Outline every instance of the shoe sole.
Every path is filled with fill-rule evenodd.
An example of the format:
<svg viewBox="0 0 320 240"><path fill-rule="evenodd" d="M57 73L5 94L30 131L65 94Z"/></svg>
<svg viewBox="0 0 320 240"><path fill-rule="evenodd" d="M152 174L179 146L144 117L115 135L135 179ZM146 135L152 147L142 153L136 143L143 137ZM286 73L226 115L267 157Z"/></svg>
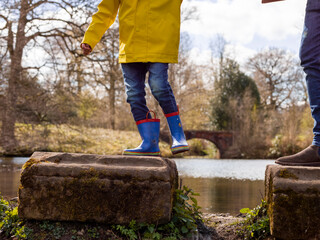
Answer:
<svg viewBox="0 0 320 240"><path fill-rule="evenodd" d="M178 147L171 149L172 153L172 154L176 154L181 153L187 151L189 151L189 147L187 146L180 146L182 147Z"/></svg>
<svg viewBox="0 0 320 240"><path fill-rule="evenodd" d="M312 167L313 166L320 166L320 162L316 162L304 163L285 163L277 161L275 161L275 163L283 166L308 166Z"/></svg>
<svg viewBox="0 0 320 240"><path fill-rule="evenodd" d="M145 152L147 153L141 152L133 152L125 151L124 150L123 155L127 155L140 156L160 156L160 152L153 152L155 153L149 152Z"/></svg>

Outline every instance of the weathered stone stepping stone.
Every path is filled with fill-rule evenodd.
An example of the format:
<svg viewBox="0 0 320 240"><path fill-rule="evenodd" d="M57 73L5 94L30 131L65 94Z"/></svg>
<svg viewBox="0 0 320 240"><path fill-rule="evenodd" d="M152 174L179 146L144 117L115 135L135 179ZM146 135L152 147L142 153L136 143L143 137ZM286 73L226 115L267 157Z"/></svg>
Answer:
<svg viewBox="0 0 320 240"><path fill-rule="evenodd" d="M268 211L270 218L270 222L271 234L277 239L288 239L292 240L297 239L320 239L320 167L314 167L284 166L276 165L268 165L266 171L266 197L268 205Z"/></svg>
<svg viewBox="0 0 320 240"><path fill-rule="evenodd" d="M170 221L172 209L174 191L177 187L178 177L177 168L173 160L157 157L109 156L81 154L35 152L25 164L21 177L21 185L19 191L19 217L23 219L69 221L91 221L114 224L127 224L132 220L148 223L165 223Z"/></svg>

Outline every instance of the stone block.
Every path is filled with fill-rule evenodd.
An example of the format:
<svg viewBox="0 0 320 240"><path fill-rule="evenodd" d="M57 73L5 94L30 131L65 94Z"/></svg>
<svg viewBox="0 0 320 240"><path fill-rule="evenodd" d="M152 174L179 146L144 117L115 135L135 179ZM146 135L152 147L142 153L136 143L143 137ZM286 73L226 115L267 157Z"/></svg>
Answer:
<svg viewBox="0 0 320 240"><path fill-rule="evenodd" d="M277 239L288 239L292 240L297 239L320 239L320 168L316 167L282 166L278 165L268 165L266 171L266 188L266 198L268 205L268 212L270 219L271 234Z"/></svg>
<svg viewBox="0 0 320 240"><path fill-rule="evenodd" d="M132 220L149 223L165 223L169 221L171 216L174 192L177 186L178 175L175 162L169 159L157 157L113 156L61 153L47 153L35 152L25 164L21 176L21 185L19 191L19 201L18 214L23 219L69 221L90 221L113 224L127 224Z"/></svg>

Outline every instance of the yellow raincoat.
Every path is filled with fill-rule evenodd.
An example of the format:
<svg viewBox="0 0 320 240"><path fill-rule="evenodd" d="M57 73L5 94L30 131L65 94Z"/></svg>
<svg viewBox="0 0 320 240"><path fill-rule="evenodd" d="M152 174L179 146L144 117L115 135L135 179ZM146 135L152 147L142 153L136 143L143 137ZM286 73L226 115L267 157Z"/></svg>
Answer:
<svg viewBox="0 0 320 240"><path fill-rule="evenodd" d="M92 21L86 32L82 43L86 43L90 45L92 49L96 46L105 32L114 22L119 9L119 26L120 38L119 63L140 62L151 62L174 63L178 62L178 55L180 35L180 7L183 0L102 0L98 7L98 12L92 16Z"/></svg>

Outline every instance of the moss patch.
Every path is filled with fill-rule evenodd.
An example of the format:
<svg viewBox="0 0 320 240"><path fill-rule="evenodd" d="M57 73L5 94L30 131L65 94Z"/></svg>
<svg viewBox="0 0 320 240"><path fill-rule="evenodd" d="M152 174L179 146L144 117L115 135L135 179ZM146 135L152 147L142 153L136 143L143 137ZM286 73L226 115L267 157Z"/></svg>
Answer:
<svg viewBox="0 0 320 240"><path fill-rule="evenodd" d="M281 169L279 175L280 178L286 178L298 180L299 178L288 170L286 169Z"/></svg>
<svg viewBox="0 0 320 240"><path fill-rule="evenodd" d="M37 164L41 162L35 159L31 158L22 166L22 168L23 170L28 168L35 164Z"/></svg>
<svg viewBox="0 0 320 240"><path fill-rule="evenodd" d="M290 189L277 189L274 193L273 204L268 208L272 213L272 225L273 235L281 238L288 239L309 239L313 238L318 239L317 237L320 233L319 225L320 219L320 202L319 191L314 189L309 189L302 193L298 193Z"/></svg>
<svg viewBox="0 0 320 240"><path fill-rule="evenodd" d="M89 240L98 239L102 240L106 239L110 240L141 239L154 239L173 240L184 239L194 233L197 228L197 234L203 234L204 239L217 239L214 230L206 226L203 222L202 217L198 211L199 207L193 197L196 193L184 186L182 190L177 190L175 205L171 221L166 224L153 224L139 223L132 221L127 225L111 225L99 223L85 222L86 223L76 222L54 221L34 221L30 220L22 221L17 216L15 208L16 223L18 220L21 224L21 229L15 229L13 224L9 222L7 234L3 232L0 223L0 239L6 240L13 239L51 240L59 239L62 240ZM95 214L101 214L97 208ZM187 201L190 197L192 204ZM150 210L150 214L154 214ZM90 201L88 204L92 204Z"/></svg>
<svg viewBox="0 0 320 240"><path fill-rule="evenodd" d="M29 168L33 165L38 164L44 162L49 163L49 161L45 160L39 160L32 158L31 158L22 166L22 170Z"/></svg>

